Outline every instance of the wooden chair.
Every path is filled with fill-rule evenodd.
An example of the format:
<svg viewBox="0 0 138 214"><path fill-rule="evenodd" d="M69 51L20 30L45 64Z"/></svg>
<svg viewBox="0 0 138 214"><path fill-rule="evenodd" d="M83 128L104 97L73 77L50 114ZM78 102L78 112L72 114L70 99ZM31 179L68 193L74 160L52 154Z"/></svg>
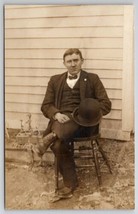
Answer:
<svg viewBox="0 0 138 214"><path fill-rule="evenodd" d="M74 155L74 159L78 158L85 159L92 159L93 165L91 164L79 165L79 167L84 167L84 168L88 167L92 167L94 165L96 172L97 177L99 185L101 186L102 184L101 172L101 168L100 164L101 160L102 157L102 159L105 163L108 168L109 171L112 175L112 172L110 164L108 159L107 156L99 143L99 134L93 136L84 138L74 138L72 142L70 143L72 154ZM58 160L56 156L55 159L55 191L58 191L59 187L59 177ZM89 146L79 146L77 149L76 146L77 144L81 144L79 143L83 141L89 141ZM80 154L82 153L80 151L85 151L85 153ZM92 151L90 152L86 153L88 152L86 151ZM79 151L79 152L76 153L76 151ZM101 154L101 157L100 156L99 154Z"/></svg>

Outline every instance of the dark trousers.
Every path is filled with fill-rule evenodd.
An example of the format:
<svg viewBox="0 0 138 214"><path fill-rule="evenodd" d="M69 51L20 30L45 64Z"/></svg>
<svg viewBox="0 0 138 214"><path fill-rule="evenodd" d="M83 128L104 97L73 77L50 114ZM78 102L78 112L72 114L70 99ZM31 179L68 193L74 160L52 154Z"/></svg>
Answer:
<svg viewBox="0 0 138 214"><path fill-rule="evenodd" d="M52 126L52 132L53 130L56 134L58 138L51 147L52 150L56 157L57 157L58 161L59 170L63 177L64 185L73 189L77 186L77 178L75 164L73 156L72 148L72 144L73 138L80 137L87 137L93 134L96 134L98 130L98 126L90 127L83 127L77 124L71 119L71 120L63 124L59 123L58 121L54 121L53 125Z"/></svg>

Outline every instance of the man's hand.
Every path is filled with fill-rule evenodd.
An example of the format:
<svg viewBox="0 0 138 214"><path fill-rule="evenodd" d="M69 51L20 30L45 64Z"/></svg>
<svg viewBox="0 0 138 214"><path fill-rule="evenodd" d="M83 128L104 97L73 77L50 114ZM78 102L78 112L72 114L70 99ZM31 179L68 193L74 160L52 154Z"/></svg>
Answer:
<svg viewBox="0 0 138 214"><path fill-rule="evenodd" d="M60 123L64 123L70 120L70 119L67 115L63 114L62 114L58 112L58 113L55 114L54 118Z"/></svg>

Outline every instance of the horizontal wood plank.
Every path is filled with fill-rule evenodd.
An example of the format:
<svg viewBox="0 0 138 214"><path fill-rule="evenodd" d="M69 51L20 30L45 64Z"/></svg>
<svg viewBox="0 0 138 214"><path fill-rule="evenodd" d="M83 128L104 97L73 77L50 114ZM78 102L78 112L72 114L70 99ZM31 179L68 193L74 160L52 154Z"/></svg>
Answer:
<svg viewBox="0 0 138 214"><path fill-rule="evenodd" d="M101 127L101 136L102 138L106 138L120 140L126 140L126 141L130 140L130 132L122 132L121 130L117 129L114 128L114 121L112 121L112 126L110 125L110 129ZM32 123L32 127L35 131L36 127L40 130L38 131L44 131L47 126L48 120L44 119L44 117L43 116L39 116L39 120L37 115L33 115ZM21 125L20 119L24 119L24 121L27 121L27 119L26 115L22 116L17 114L16 115L16 120L14 116L14 118L10 118L10 120L8 122L8 126L11 128L16 129L20 129ZM26 129L28 128L26 124L24 124L24 128ZM9 117L9 113L7 116ZM107 121L107 125L109 120ZM18 119L17 116L18 115ZM40 122L41 120L41 124ZM118 120L117 122L119 122ZM112 127L112 130L111 128Z"/></svg>
<svg viewBox="0 0 138 214"><path fill-rule="evenodd" d="M106 138L118 140L125 141L130 141L131 139L131 137L130 132L120 130L110 129L101 129L101 136L102 138Z"/></svg>
<svg viewBox="0 0 138 214"><path fill-rule="evenodd" d="M114 99L121 99L122 101L122 90L120 89L121 90L117 89L106 89L107 93L109 97L109 98Z"/></svg>
<svg viewBox="0 0 138 214"><path fill-rule="evenodd" d="M102 118L110 119L119 120L123 119L122 118L122 111L120 110L111 110L111 112Z"/></svg>
<svg viewBox="0 0 138 214"><path fill-rule="evenodd" d="M11 4L7 5L4 6L6 10L21 9L23 9L28 8L26 9L31 8L36 8L51 7L61 7L64 5L41 5L35 4L37 5L33 4L32 5L30 4L31 5L23 4L14 5L16 4L13 5Z"/></svg>
<svg viewBox="0 0 138 214"><path fill-rule="evenodd" d="M16 94L7 93L5 96L5 102L8 103L15 103L16 106L16 103L22 103L27 105L30 104L36 104L41 105L44 98L44 95L39 95L35 94L37 95L24 94L20 94L14 93ZM112 109L121 110L122 108L122 101L120 100L114 99L112 100L111 98L112 105Z"/></svg>
<svg viewBox="0 0 138 214"><path fill-rule="evenodd" d="M6 19L24 18L30 18L49 17L65 17L70 16L68 17L77 16L81 16L79 17L87 16L110 15L123 15L123 6L119 5L102 5L104 6L98 5L100 6L92 5L76 5L60 7L48 7L45 5L42 7L33 8L29 7L21 7L17 9L18 8L11 8L11 10L7 10L11 7L5 7L5 17Z"/></svg>
<svg viewBox="0 0 138 214"><path fill-rule="evenodd" d="M39 77L40 78L32 77L21 77L23 78L15 77L6 77L5 82L6 85L21 86L44 86L46 87L49 81L49 78ZM121 89L122 85L122 80L120 79L102 79L103 85L104 83L105 88L109 88L114 89L112 88Z"/></svg>
<svg viewBox="0 0 138 214"><path fill-rule="evenodd" d="M26 49L32 48L30 49L37 48L60 48L70 48L74 47L81 48L97 48L95 49L102 48L114 48L118 49L118 48L122 49L123 47L123 42L122 38L84 38L80 37L81 38L59 38L57 39L53 38L46 39L48 38L34 39L6 39L5 42L5 48L15 49Z"/></svg>
<svg viewBox="0 0 138 214"><path fill-rule="evenodd" d="M28 129L27 128L27 126L26 122L28 119L27 115L26 113L14 112L6 112L5 116L5 120L6 122L7 128L13 128L20 129L21 127L21 119L23 122L24 128ZM47 126L48 122L48 118L47 120L42 114L35 114L31 113L31 122L32 128L36 128L36 127L40 130L44 130Z"/></svg>
<svg viewBox="0 0 138 214"><path fill-rule="evenodd" d="M40 110L41 106L39 105L33 104L31 104L27 103L29 104L19 103L6 103L5 106L5 110L8 112L20 112L21 114L24 113L29 114L27 113L38 114L42 114L41 112L41 108Z"/></svg>
<svg viewBox="0 0 138 214"><path fill-rule="evenodd" d="M6 93L5 98L6 103L15 103L16 106L16 103L22 103L27 105L30 104L36 104L41 105L44 98L44 96L42 95L38 95L22 94L7 94Z"/></svg>
<svg viewBox="0 0 138 214"><path fill-rule="evenodd" d="M40 77L46 77L50 78L52 76L57 74L61 74L65 72L65 69L33 69L15 68L6 68L5 72L5 76L8 77ZM114 78L112 79L122 78L122 70L102 70L95 69L97 70L91 69L87 69L87 72L91 73L95 73L101 78Z"/></svg>
<svg viewBox="0 0 138 214"><path fill-rule="evenodd" d="M28 105L21 103L6 103L5 108L6 112L20 112L21 114L23 113L27 113L25 114L29 113L38 114L42 114L40 108L42 106L38 105L34 104L35 105L29 105L28 103ZM104 116L104 118L113 119L121 119L122 112L119 110L112 110L108 115Z"/></svg>
<svg viewBox="0 0 138 214"><path fill-rule="evenodd" d="M22 94L20 95L24 94L23 95L25 94L30 95L28 94L35 95L42 95L44 96L47 87L43 86L42 88L42 86L38 87L28 86L29 87L25 86L17 86L13 85L15 86L10 86L6 85L5 89L5 93L10 94L11 94L12 97L12 94ZM111 99L122 99L122 90L116 89L112 90L114 89L108 89L106 90L108 95Z"/></svg>
<svg viewBox="0 0 138 214"><path fill-rule="evenodd" d="M28 119L27 115L26 113L12 112L6 112L6 119L5 117L7 128L19 128L21 127L21 123L20 120L23 120L23 125ZM47 126L49 120L45 118L42 114L33 114L32 112L32 126L33 128L38 127L39 130L44 130ZM122 124L121 120L117 120L105 119L103 118L102 120L101 127L105 129L110 129L121 130Z"/></svg>
<svg viewBox="0 0 138 214"><path fill-rule="evenodd" d="M5 51L5 55L6 59L10 58L11 59L21 59L19 58L26 59L60 59L62 62L64 51L65 53L66 49L23 49L17 49L19 50L13 49L6 49ZM103 59L116 60L120 59L121 61L123 57L123 53L122 49L84 49L80 49L85 60L86 59Z"/></svg>
<svg viewBox="0 0 138 214"><path fill-rule="evenodd" d="M40 59L20 59L21 60L15 59L6 59L5 63L5 67L8 68L53 68L57 69L56 68L60 69L61 68L65 68L64 64L63 66L63 61L55 59L46 59L48 60ZM123 65L122 61L118 60L117 61L111 60L85 60L83 66L84 68L89 69L87 68L96 69L111 69L115 70L116 69L118 70L122 69L122 65Z"/></svg>
<svg viewBox="0 0 138 214"><path fill-rule="evenodd" d="M12 86L6 85L5 90L5 95L6 93L10 93L13 94L11 93L24 94L30 94L35 95L33 94L44 95L46 91L46 89L48 87L42 86L37 86L39 87L33 86L22 86L18 85L20 86L14 86L16 85Z"/></svg>
<svg viewBox="0 0 138 214"><path fill-rule="evenodd" d="M88 27L86 26L93 27L93 26L100 27L108 27L112 26L116 27L122 27L123 25L123 16L111 16L109 19L109 16L102 16L90 17L86 16L88 17L74 17L52 18L41 18L35 19L37 18L31 19L21 19L23 20L17 19L11 20L9 19L5 21L5 26L6 30L8 28L12 29L17 28L40 28L57 28L66 27L64 28L71 27Z"/></svg>
<svg viewBox="0 0 138 214"><path fill-rule="evenodd" d="M114 120L105 118L103 118L101 122L101 128L107 129L110 130L110 129L121 130L122 126L122 120L116 120L118 119Z"/></svg>
<svg viewBox="0 0 138 214"><path fill-rule="evenodd" d="M85 27L85 29L83 28L78 27L74 28L71 27L67 28L55 28L54 26L54 29L50 29L46 28L42 29L41 28L29 29L6 29L5 34L5 38L8 39L21 38L19 39L30 38L68 38L72 37L77 38L83 37L84 38L91 38L89 37L96 38L118 38L122 38L123 34L123 30L122 28L114 27L107 28L107 27Z"/></svg>

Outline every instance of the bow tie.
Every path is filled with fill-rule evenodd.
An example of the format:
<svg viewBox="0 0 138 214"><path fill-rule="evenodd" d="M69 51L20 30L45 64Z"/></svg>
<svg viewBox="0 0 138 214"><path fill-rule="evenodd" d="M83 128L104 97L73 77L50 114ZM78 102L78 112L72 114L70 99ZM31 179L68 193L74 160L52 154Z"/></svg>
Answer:
<svg viewBox="0 0 138 214"><path fill-rule="evenodd" d="M71 75L73 76L68 76L68 77L70 80L75 79L77 79L78 76L76 75Z"/></svg>

